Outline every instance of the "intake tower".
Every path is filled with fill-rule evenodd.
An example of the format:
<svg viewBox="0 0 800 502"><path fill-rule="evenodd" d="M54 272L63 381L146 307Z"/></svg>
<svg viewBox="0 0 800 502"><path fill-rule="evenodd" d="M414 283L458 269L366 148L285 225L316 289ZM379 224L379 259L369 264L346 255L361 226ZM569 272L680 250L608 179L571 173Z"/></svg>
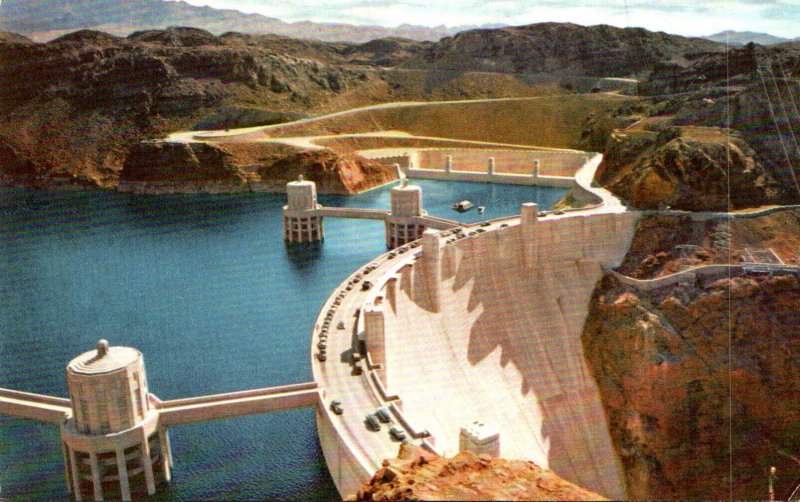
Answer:
<svg viewBox="0 0 800 502"><path fill-rule="evenodd" d="M100 340L95 350L85 352L68 363L66 374L73 416L67 418L60 427L65 459L65 472L69 490L79 502L87 495L95 500L114 499L130 500L133 492L155 494L157 484L170 479L169 439L165 429L159 427L158 412L150 403L143 359L140 351L126 347L110 347L105 340Z"/></svg>

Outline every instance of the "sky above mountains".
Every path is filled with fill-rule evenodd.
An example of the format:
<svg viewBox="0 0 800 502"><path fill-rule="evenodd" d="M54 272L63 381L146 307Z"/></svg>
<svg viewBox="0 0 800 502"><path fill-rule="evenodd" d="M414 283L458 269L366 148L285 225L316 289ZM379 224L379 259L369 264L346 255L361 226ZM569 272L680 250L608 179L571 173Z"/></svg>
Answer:
<svg viewBox="0 0 800 502"><path fill-rule="evenodd" d="M335 22L365 25L397 26L404 23L427 26L448 26L498 24L519 25L550 21L561 22L572 22L583 25L606 24L623 27L634 26L688 36L710 35L725 30L765 32L789 38L800 36L800 0L484 0L337 0L333 2L329 0L186 0L189 4L239 10L248 13L257 13L290 22L309 20L317 22Z"/></svg>

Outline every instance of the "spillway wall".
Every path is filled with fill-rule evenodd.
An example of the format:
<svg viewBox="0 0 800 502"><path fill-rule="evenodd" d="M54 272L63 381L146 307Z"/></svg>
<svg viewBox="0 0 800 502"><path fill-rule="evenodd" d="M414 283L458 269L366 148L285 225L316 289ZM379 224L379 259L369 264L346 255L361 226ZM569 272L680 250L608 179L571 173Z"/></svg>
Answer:
<svg viewBox="0 0 800 502"><path fill-rule="evenodd" d="M417 166L426 169L445 169L446 157L452 157L452 169L458 171L465 171L486 172L489 158L494 158L496 163L496 173L532 173L534 160L540 160L540 174L548 176L574 176L576 171L585 163L586 152L568 151L543 151L471 149L442 150L431 149L418 151Z"/></svg>

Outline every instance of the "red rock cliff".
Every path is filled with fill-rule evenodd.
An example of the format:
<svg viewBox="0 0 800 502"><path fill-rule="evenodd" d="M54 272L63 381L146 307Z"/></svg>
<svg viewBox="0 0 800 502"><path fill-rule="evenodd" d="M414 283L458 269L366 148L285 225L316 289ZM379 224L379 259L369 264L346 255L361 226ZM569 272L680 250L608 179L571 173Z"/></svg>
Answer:
<svg viewBox="0 0 800 502"><path fill-rule="evenodd" d="M397 172L393 167L376 162L354 154L337 154L329 150L311 150L289 155L259 169L258 173L262 179L283 185L288 182L295 180L302 174L306 179L316 182L319 193L336 194L354 194L397 180Z"/></svg>
<svg viewBox="0 0 800 502"><path fill-rule="evenodd" d="M800 350L800 283L794 275L769 277L764 275L701 280L695 285L676 285L649 292L634 290L609 275L603 279L594 293L583 337L585 352L601 393L614 443L624 468L629 497L636 499L765 499L769 466L778 467L777 496L786 498L800 479L797 457L800 447L800 370L795 359Z"/></svg>

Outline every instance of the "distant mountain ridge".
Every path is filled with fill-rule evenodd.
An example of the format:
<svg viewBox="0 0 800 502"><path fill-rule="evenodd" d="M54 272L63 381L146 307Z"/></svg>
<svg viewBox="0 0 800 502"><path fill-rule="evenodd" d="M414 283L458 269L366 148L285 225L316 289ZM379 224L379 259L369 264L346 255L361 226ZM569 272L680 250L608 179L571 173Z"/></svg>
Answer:
<svg viewBox="0 0 800 502"><path fill-rule="evenodd" d="M481 29L468 30L443 39L427 48L419 57L408 62L407 66L430 69L483 71L513 73L536 73L614 77L637 77L647 75L655 66L665 64L685 66L699 55L724 51L725 45L700 38L690 38L637 28L622 28L606 25L582 26L571 23L539 23L535 24L487 30Z"/></svg>
<svg viewBox="0 0 800 502"><path fill-rule="evenodd" d="M22 34L38 41L45 41L79 29L93 29L120 36L124 36L136 31L165 28L177 25L201 28L216 34L232 31L257 34L272 34L334 42L364 42L380 38L397 37L420 41L434 41L475 26L449 27L445 26L429 27L404 24L393 28L378 26L362 26L334 23L317 23L308 21L289 23L270 17L258 14L248 14L235 10L193 6L182 1L148 0L92 0L88 2L72 0L1 0L0 5L0 30ZM487 29L502 25L486 25Z"/></svg>
<svg viewBox="0 0 800 502"><path fill-rule="evenodd" d="M751 42L762 45L772 45L791 41L793 40L765 33L746 31L740 32L731 30L727 30L702 38L721 43L728 43L732 45L745 45Z"/></svg>

